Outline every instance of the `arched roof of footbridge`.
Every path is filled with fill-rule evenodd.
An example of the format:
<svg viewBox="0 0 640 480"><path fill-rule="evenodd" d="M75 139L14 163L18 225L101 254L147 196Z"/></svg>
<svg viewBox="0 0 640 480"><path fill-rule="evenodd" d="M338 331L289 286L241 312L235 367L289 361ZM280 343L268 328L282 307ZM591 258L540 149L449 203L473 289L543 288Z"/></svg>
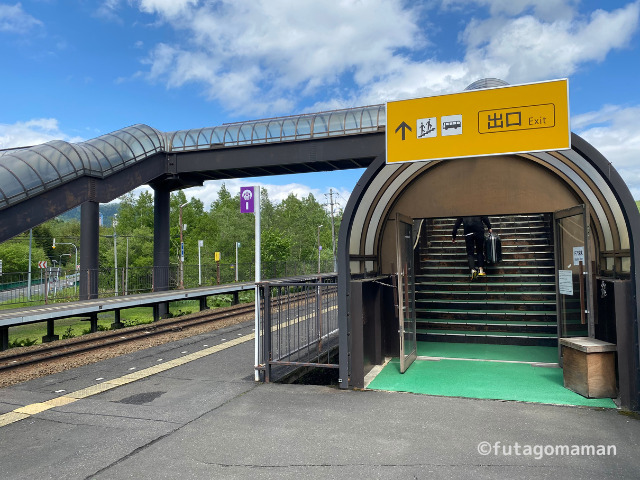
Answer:
<svg viewBox="0 0 640 480"><path fill-rule="evenodd" d="M640 333L640 282L637 277L640 270L640 213L626 184L608 160L584 139L572 133L571 138L572 149L510 155L507 160L523 165L534 165L548 173L548 178L561 179L569 190L575 194L575 201L589 206L591 226L596 227L590 237L597 240L602 261L601 269L630 280L630 313L618 327L624 326L626 332L633 336L634 353L629 353L629 372L625 374L625 380L636 397L632 401L635 409L640 405L640 392L636 389L640 382L640 367L637 344ZM475 161L479 159L438 160L403 163L387 163L383 155L374 161L363 174L351 195L344 211L338 242L339 304L340 332L341 378L347 378L349 365L349 336L351 332L349 294L350 278L385 273L382 263L383 237L384 231L393 220L394 208L401 203L402 195L416 185L421 185L422 203L416 207L415 201L409 206L415 210L426 209L430 202L441 205L435 197L448 189L459 195L471 187L469 179L461 180L459 189L450 182L431 190L426 189L428 184L419 182L432 173L436 176L439 168L459 162ZM507 192L523 184L514 178L513 184L503 184L503 190ZM538 203L543 200L534 196L530 212L540 212ZM483 157L487 162L500 162L500 155ZM440 206L442 216L459 216L460 212L453 214ZM514 205L502 204L503 213L511 213ZM616 271L614 261L621 262ZM543 190L539 192L541 197L547 193ZM472 214L488 213L479 211Z"/></svg>
<svg viewBox="0 0 640 480"><path fill-rule="evenodd" d="M106 203L139 186L147 184L173 189L199 185L208 180L339 170L366 167L384 152L385 105L375 105L334 111L226 124L220 126L169 132L162 132L146 125L134 125L81 143L71 143L58 140L30 147L0 150L0 214L4 220L0 224L0 242L88 201Z"/></svg>

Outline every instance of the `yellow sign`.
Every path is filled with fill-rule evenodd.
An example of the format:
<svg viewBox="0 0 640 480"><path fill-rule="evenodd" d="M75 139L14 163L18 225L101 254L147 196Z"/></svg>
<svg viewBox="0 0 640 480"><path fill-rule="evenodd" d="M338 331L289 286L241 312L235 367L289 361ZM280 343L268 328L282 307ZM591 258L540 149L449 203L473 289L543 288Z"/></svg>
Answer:
<svg viewBox="0 0 640 480"><path fill-rule="evenodd" d="M218 262L221 260L221 253L219 252L214 252L214 259L217 263Z"/></svg>
<svg viewBox="0 0 640 480"><path fill-rule="evenodd" d="M414 161L567 149L571 149L568 96L568 79L547 82L470 91L454 94L390 102L386 106L387 125L386 132L387 163Z"/></svg>

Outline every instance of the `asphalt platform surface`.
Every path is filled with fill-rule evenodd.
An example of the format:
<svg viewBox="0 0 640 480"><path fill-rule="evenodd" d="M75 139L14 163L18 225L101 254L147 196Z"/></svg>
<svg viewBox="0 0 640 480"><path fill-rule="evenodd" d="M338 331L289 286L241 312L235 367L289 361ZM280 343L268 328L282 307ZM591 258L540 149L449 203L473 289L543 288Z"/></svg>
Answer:
<svg viewBox="0 0 640 480"><path fill-rule="evenodd" d="M640 479L640 417L613 410L434 396L392 392L343 390L329 386L262 384L253 381L253 356L252 325L244 324L9 387L0 390L0 442L0 479L246 479L365 479L490 478L519 479ZM227 347L180 365L148 374L152 367L217 346ZM147 372L135 381L119 382L134 372Z"/></svg>

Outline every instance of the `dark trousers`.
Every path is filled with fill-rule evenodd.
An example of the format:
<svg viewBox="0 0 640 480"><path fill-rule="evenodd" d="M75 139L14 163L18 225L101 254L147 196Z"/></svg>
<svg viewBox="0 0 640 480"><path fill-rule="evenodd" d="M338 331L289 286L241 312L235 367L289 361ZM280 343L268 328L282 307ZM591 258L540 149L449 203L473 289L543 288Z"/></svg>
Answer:
<svg viewBox="0 0 640 480"><path fill-rule="evenodd" d="M476 262L476 253L477 255L477 264L479 268L483 268L484 264L484 234L478 232L471 235L465 236L465 243L469 266L471 270L475 268Z"/></svg>

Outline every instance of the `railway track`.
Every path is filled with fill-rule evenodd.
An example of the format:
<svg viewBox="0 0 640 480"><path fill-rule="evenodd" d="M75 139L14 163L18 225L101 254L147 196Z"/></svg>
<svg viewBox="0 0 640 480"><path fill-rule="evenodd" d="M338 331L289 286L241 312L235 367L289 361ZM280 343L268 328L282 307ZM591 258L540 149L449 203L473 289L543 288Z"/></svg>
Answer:
<svg viewBox="0 0 640 480"><path fill-rule="evenodd" d="M141 350L147 348L197 335L221 328L228 327L253 320L255 309L253 302L233 306L208 310L181 317L160 320L152 323L103 332L88 334L75 338L0 352L0 388L44 376ZM299 304L303 306L316 301L315 293L309 296L308 292L296 292L271 298L270 302L271 308L278 308L281 304L285 309L294 308Z"/></svg>
<svg viewBox="0 0 640 480"><path fill-rule="evenodd" d="M14 370L37 366L39 364L60 360L86 353L96 354L100 350L112 348L122 345L138 342L149 342L152 338L172 333L185 331L225 320L240 320L254 314L254 303L249 303L193 314L188 316L166 319L159 322L88 335L64 341L58 341L28 349L15 352L4 352L0 357L0 374Z"/></svg>

